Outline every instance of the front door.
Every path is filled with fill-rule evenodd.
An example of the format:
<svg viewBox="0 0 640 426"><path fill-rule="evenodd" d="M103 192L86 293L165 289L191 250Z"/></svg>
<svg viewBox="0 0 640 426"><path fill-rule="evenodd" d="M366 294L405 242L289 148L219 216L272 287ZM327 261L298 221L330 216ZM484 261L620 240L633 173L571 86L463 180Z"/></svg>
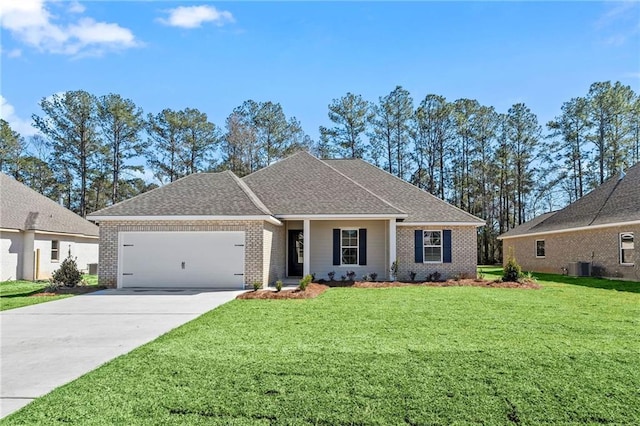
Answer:
<svg viewBox="0 0 640 426"><path fill-rule="evenodd" d="M288 276L302 276L303 272L303 230L288 230Z"/></svg>

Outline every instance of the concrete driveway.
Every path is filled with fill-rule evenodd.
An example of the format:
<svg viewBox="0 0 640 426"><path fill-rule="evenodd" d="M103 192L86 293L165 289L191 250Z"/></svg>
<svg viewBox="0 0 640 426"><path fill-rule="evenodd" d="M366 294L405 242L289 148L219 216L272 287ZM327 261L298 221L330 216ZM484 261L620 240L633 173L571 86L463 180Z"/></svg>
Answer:
<svg viewBox="0 0 640 426"><path fill-rule="evenodd" d="M81 376L108 361L158 337L167 332L236 297L241 291L163 290L140 289L136 290L104 290L81 296L0 312L0 418L5 416L58 387Z"/></svg>

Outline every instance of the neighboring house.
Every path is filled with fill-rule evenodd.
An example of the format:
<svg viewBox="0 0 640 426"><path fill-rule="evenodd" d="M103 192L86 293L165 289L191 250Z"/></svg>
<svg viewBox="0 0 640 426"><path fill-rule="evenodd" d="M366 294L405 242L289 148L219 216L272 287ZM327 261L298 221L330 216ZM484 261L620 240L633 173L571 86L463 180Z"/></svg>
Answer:
<svg viewBox="0 0 640 426"><path fill-rule="evenodd" d="M0 281L21 279L32 280L49 278L69 253L76 258L79 270L88 270L88 264L98 263L98 227L46 197L8 176L0 172Z"/></svg>
<svg viewBox="0 0 640 426"><path fill-rule="evenodd" d="M444 277L460 274L476 275L477 227L482 226L483 221L362 160L320 160L305 152L300 152L240 179L231 172L194 174L89 215L89 219L99 222L101 247L99 272L101 284L119 287L240 287L257 282L263 285L282 279L315 273L317 278L324 278L333 270L337 279L351 271L358 277L375 272L380 280L388 278L391 265L397 261L399 278L407 278L411 270L420 278L437 271Z"/></svg>
<svg viewBox="0 0 640 426"><path fill-rule="evenodd" d="M629 169L626 174L610 178L591 192L559 211L544 214L509 231L498 237L503 243L503 251L505 255L511 250L524 270L542 272L582 274L589 274L589 265L584 265L583 271L573 271L576 262L590 263L591 273L593 275L640 280L640 251L638 241L640 234L640 162Z"/></svg>

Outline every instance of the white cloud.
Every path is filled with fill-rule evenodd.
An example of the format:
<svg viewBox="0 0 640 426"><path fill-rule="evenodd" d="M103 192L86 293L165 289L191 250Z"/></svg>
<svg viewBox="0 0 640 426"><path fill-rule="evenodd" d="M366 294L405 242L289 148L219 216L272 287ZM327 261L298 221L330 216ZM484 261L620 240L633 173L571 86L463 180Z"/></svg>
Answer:
<svg viewBox="0 0 640 426"><path fill-rule="evenodd" d="M25 44L44 52L60 54L76 55L81 54L100 54L109 50L117 50L134 47L140 45L131 30L114 23L97 22L91 18L81 17L75 22L63 24L57 16L53 15L47 7L44 0L3 0L0 9L0 23L3 28L10 32L15 39ZM83 13L85 7L74 1L66 10L75 14Z"/></svg>
<svg viewBox="0 0 640 426"><path fill-rule="evenodd" d="M68 8L68 12L71 13L75 13L80 14L85 12L86 8L81 4L77 1L71 1L71 2Z"/></svg>
<svg viewBox="0 0 640 426"><path fill-rule="evenodd" d="M601 41L604 45L615 46L620 46L625 44L630 38L635 37L640 33L640 21L637 20L638 12L638 3L634 1L626 1L622 2L606 2L606 10L595 23L596 30L600 33Z"/></svg>
<svg viewBox="0 0 640 426"><path fill-rule="evenodd" d="M16 115L14 107L0 94L0 118L1 118L8 122L11 128L22 136L25 137L32 136L38 133L36 129L31 125L31 120L26 120L22 119Z"/></svg>
<svg viewBox="0 0 640 426"><path fill-rule="evenodd" d="M10 58L14 58L19 57L22 55L22 51L19 49L12 49L11 51L7 52L7 56Z"/></svg>
<svg viewBox="0 0 640 426"><path fill-rule="evenodd" d="M212 6L200 5L202 6L183 6L165 11L169 14L166 19L160 17L159 21L165 25L190 29L199 27L204 23L211 22L218 26L221 26L227 23L231 23L235 22L233 15L228 11L219 10Z"/></svg>

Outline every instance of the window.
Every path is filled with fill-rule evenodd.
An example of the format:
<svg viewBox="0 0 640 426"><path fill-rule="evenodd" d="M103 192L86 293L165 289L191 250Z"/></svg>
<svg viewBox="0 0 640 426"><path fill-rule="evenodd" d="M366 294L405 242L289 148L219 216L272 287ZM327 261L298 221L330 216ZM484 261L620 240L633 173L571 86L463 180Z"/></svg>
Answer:
<svg viewBox="0 0 640 426"><path fill-rule="evenodd" d="M544 258L545 256L545 240L537 240L535 241L536 247L536 257L539 258Z"/></svg>
<svg viewBox="0 0 640 426"><path fill-rule="evenodd" d="M442 262L442 236L441 231L423 231L423 249L424 253L423 260L425 262Z"/></svg>
<svg viewBox="0 0 640 426"><path fill-rule="evenodd" d="M358 241L359 241L357 229L341 229L341 265L358 265Z"/></svg>
<svg viewBox="0 0 640 426"><path fill-rule="evenodd" d="M620 263L627 265L634 265L633 253L634 251L634 235L632 232L620 233Z"/></svg>
<svg viewBox="0 0 640 426"><path fill-rule="evenodd" d="M58 261L59 259L59 241L57 240L52 240L51 243L51 261Z"/></svg>

